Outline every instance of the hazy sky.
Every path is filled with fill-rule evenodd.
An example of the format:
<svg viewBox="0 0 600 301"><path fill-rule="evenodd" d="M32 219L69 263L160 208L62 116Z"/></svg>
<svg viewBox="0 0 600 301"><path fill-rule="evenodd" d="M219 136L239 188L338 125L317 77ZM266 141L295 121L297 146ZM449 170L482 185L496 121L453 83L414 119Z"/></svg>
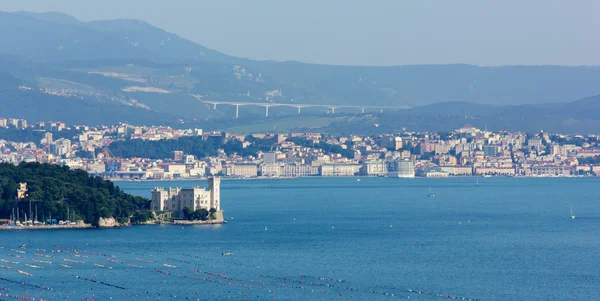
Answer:
<svg viewBox="0 0 600 301"><path fill-rule="evenodd" d="M7 11L23 10L40 12L57 11L70 14L84 21L103 19L128 18L140 19L213 49L232 55L256 59L293 60L316 63L364 65L390 65L452 63L466 63L482 65L547 64L572 65L600 65L600 0L413 0L210 0L0 0L0 10Z"/></svg>

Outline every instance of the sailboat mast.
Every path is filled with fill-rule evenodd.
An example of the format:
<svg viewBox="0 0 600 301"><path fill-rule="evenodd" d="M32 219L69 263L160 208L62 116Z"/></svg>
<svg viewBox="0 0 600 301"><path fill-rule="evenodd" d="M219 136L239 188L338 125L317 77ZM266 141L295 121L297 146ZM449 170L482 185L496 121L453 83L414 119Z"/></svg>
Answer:
<svg viewBox="0 0 600 301"><path fill-rule="evenodd" d="M572 204L570 204L570 213L571 219L575 219L575 215L573 213Z"/></svg>

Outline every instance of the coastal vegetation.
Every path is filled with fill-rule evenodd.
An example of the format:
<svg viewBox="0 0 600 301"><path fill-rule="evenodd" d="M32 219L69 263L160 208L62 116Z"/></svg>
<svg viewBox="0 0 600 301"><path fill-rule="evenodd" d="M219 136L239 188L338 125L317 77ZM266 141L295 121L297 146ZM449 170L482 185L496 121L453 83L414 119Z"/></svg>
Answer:
<svg viewBox="0 0 600 301"><path fill-rule="evenodd" d="M214 215L217 211L213 208L209 211L205 209L201 209L195 210L195 211L188 207L184 207L183 214L184 219L186 219L192 221L199 220L203 221L210 220L214 219Z"/></svg>
<svg viewBox="0 0 600 301"><path fill-rule="evenodd" d="M34 142L39 143L44 137L46 131L33 129L29 128L25 129L9 128L11 127L4 128L0 127L0 139L15 142ZM62 138L71 139L75 136L79 135L81 131L75 130L65 130L61 131L56 131L52 132L53 137L54 141Z"/></svg>
<svg viewBox="0 0 600 301"><path fill-rule="evenodd" d="M209 156L216 156L221 148L227 155L236 154L243 156L254 156L259 151L268 151L272 149L278 141L274 138L268 139L259 139L252 136L246 136L244 141L250 144L245 146L239 139L226 139L220 136L212 136L205 139L199 135L194 137L182 137L178 139L164 139L156 141L137 139L130 139L113 142L109 147L111 151L116 157L129 158L138 157L154 159L162 159L171 157L173 151L182 151L187 154L191 154L199 158L203 158ZM339 154L347 158L353 158L355 152L350 148L344 148L339 145L335 145L324 142L314 142L305 138L294 137L287 140L299 146L316 148L322 150L328 154Z"/></svg>
<svg viewBox="0 0 600 301"><path fill-rule="evenodd" d="M192 154L199 158L210 156L216 156L221 148L229 155L236 153L242 156L246 156L255 155L258 150L267 151L271 148L272 143L266 143L258 139L249 139L251 146L244 147L241 141L234 139L225 140L222 136L210 136L207 140L200 136L193 137L182 137L178 139L164 139L156 141L152 141L139 139L131 139L113 142L110 146L110 150L115 156L124 158L139 157L154 159L162 159L171 157L173 151L180 150L187 154Z"/></svg>
<svg viewBox="0 0 600 301"><path fill-rule="evenodd" d="M579 164L585 165L596 164L600 164L600 156L597 156L593 157L583 157L577 158Z"/></svg>
<svg viewBox="0 0 600 301"><path fill-rule="evenodd" d="M24 218L24 213L28 214L30 219L35 217L36 211L38 220L45 218L76 221L80 220L98 227L100 218L114 218L119 221L126 221L132 217L137 220L142 220L148 216L146 211L149 207L149 200L145 198L131 195L123 192L113 182L105 180L99 177L91 177L87 172L80 170L72 170L66 167L56 165L35 163L22 163L17 166L11 164L1 163L0 168L0 218L9 218L15 207L21 212L20 219ZM18 183L27 183L28 197L24 200L16 201ZM30 201L32 205L32 214L29 210Z"/></svg>

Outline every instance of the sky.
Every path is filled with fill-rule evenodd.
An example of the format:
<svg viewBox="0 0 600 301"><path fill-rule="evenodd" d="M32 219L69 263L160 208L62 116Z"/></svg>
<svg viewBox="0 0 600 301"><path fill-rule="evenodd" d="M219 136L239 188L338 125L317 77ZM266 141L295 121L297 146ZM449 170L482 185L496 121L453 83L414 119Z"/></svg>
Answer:
<svg viewBox="0 0 600 301"><path fill-rule="evenodd" d="M0 0L0 11L23 10L37 12L57 11L69 14L83 21L110 19L139 19L215 50L236 56L254 59L284 61L293 60L311 63L343 65L375 65L380 66L399 65L465 63L484 66L501 65L600 65L600 0L508 0L496 1L472 0L255 0Z"/></svg>

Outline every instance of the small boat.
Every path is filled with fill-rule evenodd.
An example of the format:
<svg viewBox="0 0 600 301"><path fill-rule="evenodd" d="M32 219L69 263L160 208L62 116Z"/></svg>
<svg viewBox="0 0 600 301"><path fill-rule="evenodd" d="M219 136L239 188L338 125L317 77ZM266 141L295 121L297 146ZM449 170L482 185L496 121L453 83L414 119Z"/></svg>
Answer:
<svg viewBox="0 0 600 301"><path fill-rule="evenodd" d="M570 204L570 215L572 219L575 219L575 215L573 213L572 204Z"/></svg>
<svg viewBox="0 0 600 301"><path fill-rule="evenodd" d="M433 192L432 194L431 187L429 187L429 191L427 195L429 197L435 197L435 195Z"/></svg>
<svg viewBox="0 0 600 301"><path fill-rule="evenodd" d="M29 277L33 276L33 274L19 270L16 271L19 273L27 276L31 276Z"/></svg>
<svg viewBox="0 0 600 301"><path fill-rule="evenodd" d="M478 179L479 178L477 175L476 180L476 186L480 186Z"/></svg>
<svg viewBox="0 0 600 301"><path fill-rule="evenodd" d="M234 255L230 252L224 252L223 251L222 256L231 256Z"/></svg>
<svg viewBox="0 0 600 301"><path fill-rule="evenodd" d="M359 179L358 177L357 182L360 182L360 178Z"/></svg>

